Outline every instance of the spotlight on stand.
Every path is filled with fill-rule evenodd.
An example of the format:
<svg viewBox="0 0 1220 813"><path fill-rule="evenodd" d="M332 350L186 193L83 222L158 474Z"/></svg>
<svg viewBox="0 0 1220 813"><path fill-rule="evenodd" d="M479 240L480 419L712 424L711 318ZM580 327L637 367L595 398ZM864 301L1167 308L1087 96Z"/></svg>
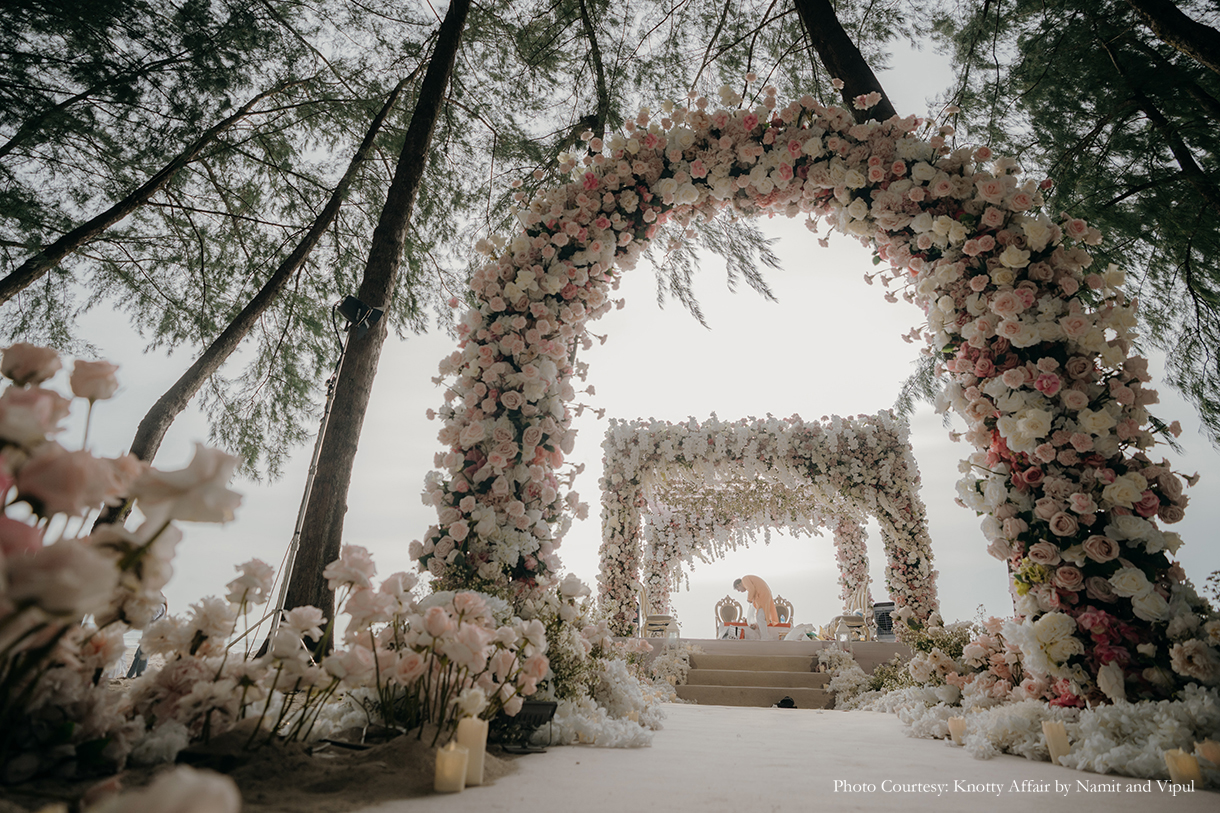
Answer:
<svg viewBox="0 0 1220 813"><path fill-rule="evenodd" d="M357 336L363 336L377 323L383 313L381 309L369 307L353 296L346 296L336 307L337 312L346 319L350 326L356 329Z"/></svg>

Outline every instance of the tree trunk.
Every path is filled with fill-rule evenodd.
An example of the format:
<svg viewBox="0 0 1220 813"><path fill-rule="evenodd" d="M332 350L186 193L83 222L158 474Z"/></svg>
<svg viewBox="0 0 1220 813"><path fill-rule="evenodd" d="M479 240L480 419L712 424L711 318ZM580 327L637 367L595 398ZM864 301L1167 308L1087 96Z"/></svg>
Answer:
<svg viewBox="0 0 1220 813"><path fill-rule="evenodd" d="M338 379L329 423L323 439L317 471L308 502L298 551L285 602L287 609L308 604L321 608L327 618L334 618L334 596L322 574L325 566L339 556L346 503L360 433L380 354L388 332L388 319L381 319L365 334L349 333L347 354ZM452 0L439 30L437 42L421 86L417 102L372 242L358 297L367 306L388 310L396 284L409 221L423 175L432 136L447 91L471 0Z"/></svg>
<svg viewBox="0 0 1220 813"><path fill-rule="evenodd" d="M1182 12L1172 0L1126 0L1157 37L1168 45L1189 56L1215 72L1220 73L1220 31L1196 21Z"/></svg>
<svg viewBox="0 0 1220 813"><path fill-rule="evenodd" d="M861 53L839 22L829 0L793 0L793 4L820 60L832 78L840 79L844 84L841 93L845 106L859 123L870 120L885 121L897 114L887 95ZM853 99L872 92L880 93L881 99L878 104L866 110L855 109Z"/></svg>
<svg viewBox="0 0 1220 813"><path fill-rule="evenodd" d="M300 82L279 85L255 96L235 113L214 126L141 186L100 214L70 231L26 260L22 265L0 280L0 306L5 303L53 268L67 256L130 214L145 203L183 168L194 160L204 148L213 142L227 129L247 116L253 107L264 99Z"/></svg>
<svg viewBox="0 0 1220 813"><path fill-rule="evenodd" d="M139 459L152 462L168 429L205 382L217 372L305 262L338 213L357 172L372 150L375 139L406 84L409 78L397 84L371 123L361 143L327 203L295 250L283 261L259 291L191 366L157 401L140 422L129 451ZM129 500L121 505L105 509L96 523L101 524L123 521L130 512L132 504Z"/></svg>

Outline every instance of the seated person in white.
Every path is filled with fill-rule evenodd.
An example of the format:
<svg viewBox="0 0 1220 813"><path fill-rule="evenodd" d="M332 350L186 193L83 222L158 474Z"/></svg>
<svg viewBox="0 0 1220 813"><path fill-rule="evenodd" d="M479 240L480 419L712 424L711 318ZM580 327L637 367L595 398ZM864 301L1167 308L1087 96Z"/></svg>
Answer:
<svg viewBox="0 0 1220 813"><path fill-rule="evenodd" d="M734 587L738 592L747 592L747 602L755 608L757 626L762 640L778 640L778 633L769 626L779 624L779 618L769 586L760 577L752 575L746 575L734 582Z"/></svg>

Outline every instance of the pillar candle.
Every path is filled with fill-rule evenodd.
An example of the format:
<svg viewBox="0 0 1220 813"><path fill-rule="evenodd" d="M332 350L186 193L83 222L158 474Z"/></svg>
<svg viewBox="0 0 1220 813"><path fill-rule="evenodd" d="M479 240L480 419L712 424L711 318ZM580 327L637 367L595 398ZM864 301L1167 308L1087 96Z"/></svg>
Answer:
<svg viewBox="0 0 1220 813"><path fill-rule="evenodd" d="M468 749L455 743L451 742L437 751L434 785L434 790L438 792L459 792L464 790L468 757Z"/></svg>
<svg viewBox="0 0 1220 813"><path fill-rule="evenodd" d="M962 717L950 717L947 721L948 729L953 742L957 745L963 745L963 741L966 730L966 720Z"/></svg>
<svg viewBox="0 0 1220 813"><path fill-rule="evenodd" d="M1220 742L1213 740L1206 740L1194 743L1197 753L1211 763L1215 767L1220 769Z"/></svg>
<svg viewBox="0 0 1220 813"><path fill-rule="evenodd" d="M1057 721L1044 721L1042 724L1044 735L1050 755L1051 762L1056 765L1060 764L1059 759L1070 752L1070 745L1064 723Z"/></svg>
<svg viewBox="0 0 1220 813"><path fill-rule="evenodd" d="M1201 773L1196 758L1180 749L1174 749L1165 751L1164 756L1169 771L1171 782L1184 785L1190 783L1202 783Z"/></svg>
<svg viewBox="0 0 1220 813"><path fill-rule="evenodd" d="M457 744L468 749L469 755L466 769L465 782L466 787L482 785L484 770L484 761L488 731L488 722L476 717L467 717L459 721L455 738Z"/></svg>

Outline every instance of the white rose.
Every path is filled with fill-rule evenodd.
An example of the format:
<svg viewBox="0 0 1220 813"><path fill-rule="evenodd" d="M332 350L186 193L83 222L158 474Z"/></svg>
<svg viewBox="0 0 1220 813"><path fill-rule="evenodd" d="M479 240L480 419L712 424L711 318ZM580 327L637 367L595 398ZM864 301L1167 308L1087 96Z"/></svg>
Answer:
<svg viewBox="0 0 1220 813"><path fill-rule="evenodd" d="M186 469L170 472L163 472L151 467L136 480L131 491L146 519L157 526L172 519L200 522L226 522L234 518L234 509L241 504L241 495L228 489L227 485L239 462L239 458L196 443L194 456Z"/></svg>
<svg viewBox="0 0 1220 813"><path fill-rule="evenodd" d="M1075 655L1082 654L1084 650L1083 644L1077 637L1071 636L1059 639L1045 646L1044 649L1048 658L1058 664L1062 664Z"/></svg>
<svg viewBox="0 0 1220 813"><path fill-rule="evenodd" d="M1133 611L1137 617L1147 621L1162 621L1169 617L1169 609L1168 602L1156 591L1150 589L1147 593L1133 597L1132 602Z"/></svg>
<svg viewBox="0 0 1220 813"><path fill-rule="evenodd" d="M1116 702L1126 700L1125 680L1122 668L1116 663L1111 662L1102 667L1099 671L1097 679L1098 686L1109 699Z"/></svg>
<svg viewBox="0 0 1220 813"><path fill-rule="evenodd" d="M1044 615L1032 624L1035 637L1039 643L1045 645L1073 635L1076 629L1076 621L1067 615L1059 612L1051 612Z"/></svg>
<svg viewBox="0 0 1220 813"><path fill-rule="evenodd" d="M1000 262L1005 266L1009 268L1022 268L1028 265L1031 252L1020 249L1013 245L1009 245L1000 256Z"/></svg>
<svg viewBox="0 0 1220 813"><path fill-rule="evenodd" d="M1088 409L1081 409L1076 417L1082 430L1091 434L1098 435L1106 432L1116 424L1116 420L1108 411L1102 410L1095 411Z"/></svg>
<svg viewBox="0 0 1220 813"><path fill-rule="evenodd" d="M1027 409L1021 415L1019 422L1019 431L1032 437L1043 437L1050 433L1052 417L1050 411L1035 409Z"/></svg>
<svg viewBox="0 0 1220 813"><path fill-rule="evenodd" d="M1114 504L1129 508L1141 499L1142 491L1130 476L1118 476L1112 483L1104 487L1102 494L1103 498Z"/></svg>
<svg viewBox="0 0 1220 813"><path fill-rule="evenodd" d="M1143 572L1135 567L1125 567L1120 570L1110 577L1109 581L1116 593L1121 596L1130 597L1142 595L1151 591L1153 587Z"/></svg>

